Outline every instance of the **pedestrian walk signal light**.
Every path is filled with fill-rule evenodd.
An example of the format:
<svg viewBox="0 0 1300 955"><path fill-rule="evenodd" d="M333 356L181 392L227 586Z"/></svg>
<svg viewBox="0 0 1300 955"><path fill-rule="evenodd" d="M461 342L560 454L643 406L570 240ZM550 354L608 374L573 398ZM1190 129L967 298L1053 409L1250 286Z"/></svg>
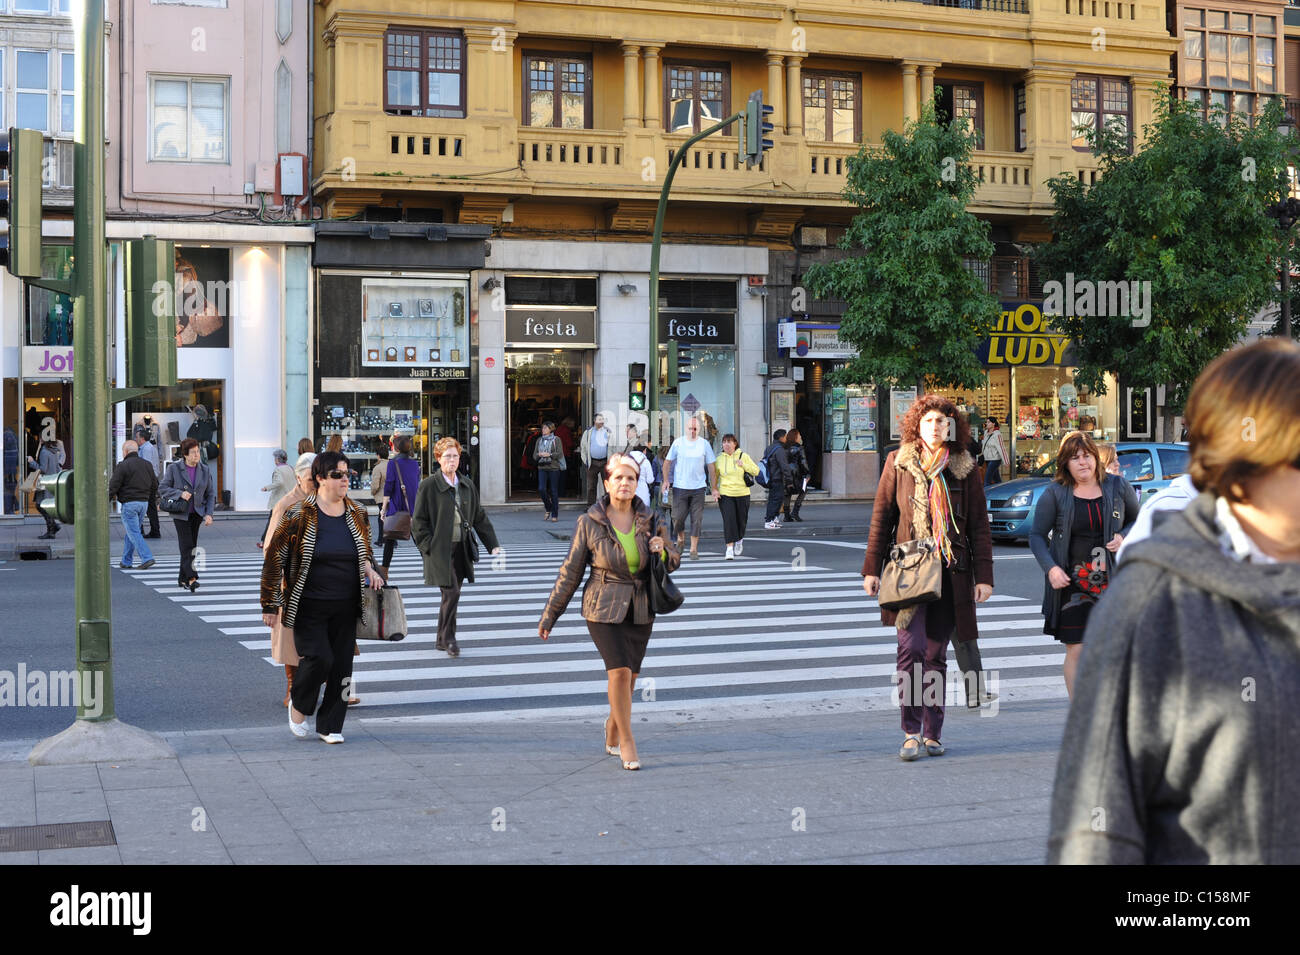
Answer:
<svg viewBox="0 0 1300 955"><path fill-rule="evenodd" d="M41 274L41 224L43 136L38 130L11 128L6 132L0 131L0 169L8 169L7 183L0 184L0 218L8 220L8 236L0 236L0 259L11 274L21 278L39 278Z"/></svg>
<svg viewBox="0 0 1300 955"><path fill-rule="evenodd" d="M766 137L775 130L773 124L765 120L775 111L773 106L764 104L762 90L752 92L747 102L744 128L746 141L744 158L750 168L761 163L764 153L773 147L774 142Z"/></svg>
<svg viewBox="0 0 1300 955"><path fill-rule="evenodd" d="M39 489L45 493L38 506L42 513L48 517L65 524L74 524L73 470L61 470L57 474L43 475L39 481Z"/></svg>
<svg viewBox="0 0 1300 955"><path fill-rule="evenodd" d="M676 389L680 383L689 381L691 377L692 360L690 344L680 343L671 339L667 344L668 357L667 376L667 388Z"/></svg>
<svg viewBox="0 0 1300 955"><path fill-rule="evenodd" d="M629 386L629 410L636 411L642 411L646 410L646 388L647 382L645 378L631 378Z"/></svg>

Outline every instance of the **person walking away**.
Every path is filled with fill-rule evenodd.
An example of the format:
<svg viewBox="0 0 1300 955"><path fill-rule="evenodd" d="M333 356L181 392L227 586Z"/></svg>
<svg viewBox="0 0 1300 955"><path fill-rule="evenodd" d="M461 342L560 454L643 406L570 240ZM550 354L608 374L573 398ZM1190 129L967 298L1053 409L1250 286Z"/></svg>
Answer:
<svg viewBox="0 0 1300 955"><path fill-rule="evenodd" d="M597 413L593 425L581 437L580 451L584 472L585 491L588 506L595 502L609 454L618 449L614 448L612 431L605 425L604 414Z"/></svg>
<svg viewBox="0 0 1300 955"><path fill-rule="evenodd" d="M940 599L893 611L880 609L881 623L897 626L897 673L905 739L898 756L908 762L925 753L937 757L946 751L941 741L946 690L946 653L949 640L973 643L979 637L975 604L987 601L993 592L992 540L983 492L974 458L967 449L970 441L969 424L946 397L929 393L912 404L902 422L900 447L887 456L873 507L868 544L862 570L865 593L877 596L886 559L895 542L934 539L942 566ZM978 671L967 675L967 693L979 682Z"/></svg>
<svg viewBox="0 0 1300 955"><path fill-rule="evenodd" d="M316 448L311 439L307 437L302 437L298 443L297 448L297 453L301 458L301 455L309 453L314 456L316 452Z"/></svg>
<svg viewBox="0 0 1300 955"><path fill-rule="evenodd" d="M307 737L306 718L316 713L316 733L325 743L343 743L342 733L347 707L342 694L351 682L357 622L366 620L361 588L381 589L384 580L374 568L366 509L347 497L351 476L348 459L339 452L325 452L314 459L311 473L318 487L317 493L292 506L272 535L263 564L260 593L264 624L273 628L280 617L284 627L292 629L296 650L300 658L288 708L289 727L295 737ZM325 691L317 707L322 685Z"/></svg>
<svg viewBox="0 0 1300 955"><path fill-rule="evenodd" d="M722 437L722 453L718 456L716 464L717 484L714 488L714 495L722 516L726 549L724 560L731 560L741 555L751 499L751 488L745 477L755 478L759 472L757 464L744 452L739 449L736 435L729 433Z"/></svg>
<svg viewBox="0 0 1300 955"><path fill-rule="evenodd" d="M138 453L141 459L148 463L154 472L155 480L155 494L148 502L146 509L149 527L149 533L142 535L147 539L160 539L161 535L159 526L156 493L157 482L162 477L162 471L158 448L150 438L149 431L142 425L137 425L133 432L135 442L139 448Z"/></svg>
<svg viewBox="0 0 1300 955"><path fill-rule="evenodd" d="M800 523L799 511L806 495L807 480L811 472L803 445L801 433L797 428L787 432L785 444L794 484L787 486L783 503L786 520Z"/></svg>
<svg viewBox="0 0 1300 955"><path fill-rule="evenodd" d="M110 500L116 498L121 506L121 519L125 534L123 554L118 567L131 570L136 550L142 560L141 569L152 567L156 562L142 534L143 524L149 504L157 493L158 479L152 465L138 454L138 444L132 439L122 445L122 459L115 467L109 481L108 491Z"/></svg>
<svg viewBox="0 0 1300 955"><path fill-rule="evenodd" d="M36 458L28 457L29 467L35 468L42 476L58 474L60 469L58 460L56 443L52 440L47 440L40 443ZM44 519L46 526L46 532L37 539L53 539L61 527L54 519L38 507L45 494L38 484L33 496L33 502Z"/></svg>
<svg viewBox="0 0 1300 955"><path fill-rule="evenodd" d="M655 621L648 594L651 561L660 560L670 574L680 565L680 556L668 543L668 529L635 494L641 468L626 455L614 454L607 463L606 494L577 520L569 553L562 566L538 626L538 636L546 641L582 580L585 567L591 565L582 603L588 631L606 666L610 715L604 722L603 737L606 754L620 756L624 770L640 770L631 717L632 697Z"/></svg>
<svg viewBox="0 0 1300 955"><path fill-rule="evenodd" d="M446 651L450 657L459 657L460 649L456 639L456 614L463 581L474 582L473 564L477 546L470 531L476 532L492 555L503 553L490 520L482 507L478 490L468 477L457 473L463 448L455 438L444 437L435 444L434 453L440 469L418 485L412 522L412 538L423 559L424 580L427 585L440 587L441 598L436 649Z"/></svg>
<svg viewBox="0 0 1300 955"><path fill-rule="evenodd" d="M1115 564L1122 563L1129 548L1137 542L1151 536L1156 514L1167 511L1181 511L1196 498L1198 494L1190 474L1185 473L1177 477L1165 488L1148 498L1141 505L1137 519L1115 556Z"/></svg>
<svg viewBox="0 0 1300 955"><path fill-rule="evenodd" d="M1028 543L1045 576L1042 610L1045 618L1044 631L1065 645L1064 681L1071 699L1089 614L1108 585L1113 558L1137 519L1139 502L1132 487L1120 477L1105 473L1096 444L1088 433L1075 431L1064 436L1058 453L1055 478L1036 504Z"/></svg>
<svg viewBox="0 0 1300 955"><path fill-rule="evenodd" d="M387 501L383 516L390 517L399 513L413 513L414 502L421 480L420 462L411 456L411 437L404 434L394 437L394 446L397 452L390 461L386 470L384 494ZM384 542L382 564L385 575L391 562L397 539L385 537Z"/></svg>
<svg viewBox="0 0 1300 955"><path fill-rule="evenodd" d="M779 520L785 495L786 486L793 483L792 472L786 447L787 430L778 428L773 434L773 441L765 453L764 458L766 463L768 484L764 527L768 529L779 529L781 525Z"/></svg>
<svg viewBox="0 0 1300 955"><path fill-rule="evenodd" d="M210 526L215 505L215 481L208 465L201 463L199 441L188 437L179 444L181 459L170 464L159 487L159 496L164 502L178 499L188 502L188 507L180 511L171 511L180 549L179 586L195 593L199 586L199 579L194 567L194 552L197 547L200 526Z"/></svg>
<svg viewBox="0 0 1300 955"><path fill-rule="evenodd" d="M985 486L995 485L1001 482L1000 470L1003 463L1009 460L1007 450L997 420L993 418L987 418L984 422L984 435L980 450L985 462Z"/></svg>
<svg viewBox="0 0 1300 955"><path fill-rule="evenodd" d="M636 495L648 509L652 509L653 494L656 487L653 459L644 442L649 432L644 436L635 430L635 426L628 426L628 447L627 456L637 465L639 472Z"/></svg>
<svg viewBox="0 0 1300 955"><path fill-rule="evenodd" d="M316 456L313 451L300 454L294 465L295 485L291 491L279 500L272 511L267 531L262 541L264 569L267 558L266 546L270 541L271 533L280 526L289 508L317 492L317 485L312 473L312 464ZM276 621L271 627L271 655L273 661L285 667L286 687L283 705L289 707L294 676L300 660L294 645L292 629L284 627L282 618L277 614Z"/></svg>
<svg viewBox="0 0 1300 955"><path fill-rule="evenodd" d="M271 518L279 501L293 490L296 485L295 470L287 464L287 452L278 448L273 451L274 469L270 483L262 488L262 492L270 492L267 503L268 511L268 518L262 534L257 543L259 549L263 546L271 526Z"/></svg>
<svg viewBox="0 0 1300 955"><path fill-rule="evenodd" d="M1106 595L1091 613L1059 756L1050 813L1047 861L1054 864L1247 865L1300 863L1300 822L1292 795L1300 791L1300 734L1295 731L1296 688L1300 686L1300 390L1300 347L1284 339L1267 338L1218 356L1197 378L1186 404L1188 471L1198 496L1179 512L1157 512L1151 537L1127 547ZM1242 421L1252 422L1251 440L1243 440ZM1105 809L1104 825L1098 825L1098 806Z"/></svg>
<svg viewBox="0 0 1300 955"><path fill-rule="evenodd" d="M686 434L674 440L665 460L666 471L664 482L666 490L676 489L673 495L673 515L672 526L679 551L684 543L684 530L688 515L690 519L690 559L699 560L698 543L701 529L704 500L709 488L716 487L716 454L709 443L699 436L699 419L693 415L686 421Z"/></svg>
<svg viewBox="0 0 1300 955"><path fill-rule="evenodd" d="M330 453L343 453L343 442L342 435L336 432L329 437L324 450Z"/></svg>
<svg viewBox="0 0 1300 955"><path fill-rule="evenodd" d="M387 499L384 494L390 452L387 442L381 442L380 446L377 451L378 459L372 468L369 478L370 491L377 508L377 517L376 532L373 539L376 543L383 540L383 518Z"/></svg>
<svg viewBox="0 0 1300 955"><path fill-rule="evenodd" d="M537 465L539 491L544 509L544 521L558 522L558 507L561 478L565 469L565 461L562 441L554 434L555 426L553 421L544 421L542 425L542 434L534 444L532 456Z"/></svg>

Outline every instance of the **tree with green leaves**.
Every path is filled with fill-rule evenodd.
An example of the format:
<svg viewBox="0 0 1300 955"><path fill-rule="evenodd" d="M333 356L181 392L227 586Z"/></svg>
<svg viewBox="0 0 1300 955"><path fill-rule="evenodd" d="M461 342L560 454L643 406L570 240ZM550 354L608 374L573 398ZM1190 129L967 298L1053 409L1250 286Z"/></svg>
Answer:
<svg viewBox="0 0 1300 955"><path fill-rule="evenodd" d="M1173 441L1173 418L1180 413L1191 385L1206 363L1241 341L1251 317L1276 298L1281 239L1265 208L1278 197L1287 142L1277 129L1283 107L1275 99L1249 128L1238 116L1201 118L1195 105L1173 98L1162 88L1157 95L1156 119L1144 129L1145 147L1131 156L1124 132L1111 128L1090 133L1090 144L1102 167L1096 184L1086 187L1074 176L1064 175L1048 182L1057 206L1051 222L1053 241L1035 250L1044 284L1045 314L1053 303L1048 282L1079 291L1064 295L1064 312L1052 324L1077 341L1077 381L1102 394L1107 371L1129 386L1165 385L1162 438ZM1090 306L1078 308L1080 294L1104 289L1103 283L1119 283L1135 292L1146 291L1143 314L1100 308L1101 294Z"/></svg>
<svg viewBox="0 0 1300 955"><path fill-rule="evenodd" d="M927 379L968 388L980 387L986 376L975 349L994 329L1001 315L998 300L964 264L964 259L988 260L993 253L988 224L967 210L979 182L968 163L978 136L967 119L944 124L936 119L934 104L925 104L920 120L906 125L905 132L885 131L882 150L871 150L865 145L848 161L847 184L841 195L860 208L839 246L857 253L841 260L811 266L803 281L815 295L846 300L838 337L856 347L857 354L834 379L840 384L869 383L925 387Z"/></svg>

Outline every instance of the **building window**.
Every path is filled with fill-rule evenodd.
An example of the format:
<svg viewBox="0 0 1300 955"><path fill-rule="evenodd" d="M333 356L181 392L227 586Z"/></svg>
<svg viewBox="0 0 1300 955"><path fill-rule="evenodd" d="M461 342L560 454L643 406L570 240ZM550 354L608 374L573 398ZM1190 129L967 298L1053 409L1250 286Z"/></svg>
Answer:
<svg viewBox="0 0 1300 955"><path fill-rule="evenodd" d="M227 104L229 79L221 78L150 77L150 161L227 162Z"/></svg>
<svg viewBox="0 0 1300 955"><path fill-rule="evenodd" d="M730 100L729 65L721 63L687 64L665 63L665 114L668 119L668 132L698 133L726 117Z"/></svg>
<svg viewBox="0 0 1300 955"><path fill-rule="evenodd" d="M50 11L50 0L14 0L13 9L14 13L29 13L48 14Z"/></svg>
<svg viewBox="0 0 1300 955"><path fill-rule="evenodd" d="M16 54L16 126L49 132L49 53L32 51L18 50Z"/></svg>
<svg viewBox="0 0 1300 955"><path fill-rule="evenodd" d="M1027 93L1025 84L1017 84L1014 88L1015 151L1027 151Z"/></svg>
<svg viewBox="0 0 1300 955"><path fill-rule="evenodd" d="M1184 99L1197 104L1204 118L1223 124L1234 114L1253 126L1255 109L1265 100L1260 95L1278 93L1276 18L1271 16L1190 9L1184 9L1181 23L1183 43L1178 55L1178 80Z"/></svg>
<svg viewBox="0 0 1300 955"><path fill-rule="evenodd" d="M5 100L4 79L5 75L4 68L4 50L0 48L0 129L6 128L7 124L6 121Z"/></svg>
<svg viewBox="0 0 1300 955"><path fill-rule="evenodd" d="M1121 133L1127 141L1127 150L1132 151L1131 118L1131 97L1128 81L1109 77L1075 77L1072 82L1072 145L1076 150L1089 151L1088 132L1101 129L1113 129Z"/></svg>
<svg viewBox="0 0 1300 955"><path fill-rule="evenodd" d="M802 74L804 132L809 140L831 142L855 143L861 140L859 107L860 99L860 76L809 71Z"/></svg>
<svg viewBox="0 0 1300 955"><path fill-rule="evenodd" d="M60 96L59 105L60 113L59 132L71 136L75 131L75 55L71 53L60 53Z"/></svg>
<svg viewBox="0 0 1300 955"><path fill-rule="evenodd" d="M940 99L938 109L938 117L942 123L961 119L969 120L970 126L975 131L977 149L984 149L984 100L982 83L970 83L948 82L936 79L936 83L940 88Z"/></svg>
<svg viewBox="0 0 1300 955"><path fill-rule="evenodd" d="M424 31L411 29L389 30L385 38L385 111L398 115L457 118L465 117L465 61L463 37L458 33L447 31Z"/></svg>
<svg viewBox="0 0 1300 955"><path fill-rule="evenodd" d="M524 86L523 121L526 126L582 129L591 127L591 64L589 59L545 54L525 54L523 80Z"/></svg>

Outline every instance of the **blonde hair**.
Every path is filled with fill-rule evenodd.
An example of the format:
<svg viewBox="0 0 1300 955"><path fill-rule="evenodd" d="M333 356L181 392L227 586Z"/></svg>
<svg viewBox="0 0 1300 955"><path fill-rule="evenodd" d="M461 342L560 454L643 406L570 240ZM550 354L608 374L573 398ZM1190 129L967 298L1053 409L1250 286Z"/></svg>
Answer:
<svg viewBox="0 0 1300 955"><path fill-rule="evenodd" d="M1117 462L1117 453L1114 444L1107 442L1096 442L1096 446L1098 451L1103 471L1108 471L1112 463Z"/></svg>
<svg viewBox="0 0 1300 955"><path fill-rule="evenodd" d="M622 453L615 453L609 457L605 469L606 479L612 479L617 469L622 467L626 467L632 470L633 476L639 480L640 474L640 466L629 456Z"/></svg>

